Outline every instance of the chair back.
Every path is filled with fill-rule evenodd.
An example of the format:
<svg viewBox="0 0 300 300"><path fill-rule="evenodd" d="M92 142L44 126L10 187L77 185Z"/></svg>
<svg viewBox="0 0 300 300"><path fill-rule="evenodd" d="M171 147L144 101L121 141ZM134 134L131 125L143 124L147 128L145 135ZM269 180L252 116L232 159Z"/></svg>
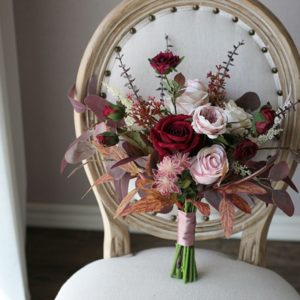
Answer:
<svg viewBox="0 0 300 300"><path fill-rule="evenodd" d="M147 59L152 57L160 51L165 49L165 37L167 33L174 52L185 58L178 70L188 78L206 80L206 74L218 64L227 59L227 51L239 41L244 41L245 45L239 52L230 73L231 77L227 84L227 94L230 99L237 99L247 91L256 91L263 103L270 102L275 108L282 104L290 91L296 100L300 93L299 74L299 55L288 33L274 15L257 1L253 0L128 0L123 2L110 13L99 26L88 44L80 65L76 82L77 100L82 102L86 94L89 81L94 76L97 80L97 93L111 101L115 101L106 86L111 86L126 94L128 92L116 58L117 53L121 51L124 56L124 62L131 68L130 72L136 79L135 83L143 96L159 96L157 89L159 82L155 77ZM107 184L93 188L100 207L106 230L106 257L123 254L129 251L128 237L126 223L149 234L168 239L176 239L177 235L176 213L172 212L166 215L141 214L131 215L124 220L114 220L113 218L117 205L113 184ZM244 231L244 246L239 257L254 263L260 263L268 226L274 211L272 206L267 207L261 202L256 202L251 215L247 215L241 212L236 213L234 232ZM224 236L219 217L215 214L209 219L202 219L199 214L197 218L196 240L209 239ZM288 116L285 125L286 129L281 141L282 145L291 145L297 149L299 139L296 128L299 124L299 109ZM85 169L91 184L106 170L102 161L96 156L97 162L86 164ZM92 112L82 114L75 113L76 134L79 135L96 119ZM292 158L284 151L279 158L287 161L292 168ZM258 249L246 250L254 244L258 245ZM250 238L251 234L257 237Z"/></svg>

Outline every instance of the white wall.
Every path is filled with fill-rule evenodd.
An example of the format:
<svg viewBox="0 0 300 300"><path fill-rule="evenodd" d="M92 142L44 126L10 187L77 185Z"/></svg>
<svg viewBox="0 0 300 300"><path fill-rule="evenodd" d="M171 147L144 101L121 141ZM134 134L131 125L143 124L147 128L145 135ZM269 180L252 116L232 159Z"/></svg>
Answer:
<svg viewBox="0 0 300 300"><path fill-rule="evenodd" d="M13 15L13 8L11 0L2 0L0 3L0 183L1 189L0 214L0 299L4 300L17 299L22 300L29 299L27 284L27 278L25 261L26 197L26 180L23 131L18 69L14 22Z"/></svg>
<svg viewBox="0 0 300 300"><path fill-rule="evenodd" d="M59 166L61 158L67 145L74 137L72 110L66 98L66 92L68 88L74 81L81 56L90 37L100 21L120 0L54 0L50 1L30 0L14 0L16 21L18 49L21 84L24 124L26 143L26 159L28 167L28 202L33 203L74 204L96 204L92 194L84 200L79 200L89 185L83 171L69 180L59 174ZM300 50L300 20L298 15L300 11L300 0L263 0L262 2L270 8L282 21L286 25ZM298 214L300 215L300 202L295 199ZM300 169L295 180L300 187Z"/></svg>

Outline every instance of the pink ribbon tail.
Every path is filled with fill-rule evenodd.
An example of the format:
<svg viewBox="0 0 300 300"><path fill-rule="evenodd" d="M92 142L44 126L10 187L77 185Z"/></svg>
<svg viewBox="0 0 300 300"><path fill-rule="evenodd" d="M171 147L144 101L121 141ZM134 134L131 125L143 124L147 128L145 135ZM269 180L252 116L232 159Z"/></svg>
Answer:
<svg viewBox="0 0 300 300"><path fill-rule="evenodd" d="M194 213L186 213L182 211L178 210L178 223L177 242L178 244L184 246L193 246L195 241L195 234L196 218L196 214Z"/></svg>

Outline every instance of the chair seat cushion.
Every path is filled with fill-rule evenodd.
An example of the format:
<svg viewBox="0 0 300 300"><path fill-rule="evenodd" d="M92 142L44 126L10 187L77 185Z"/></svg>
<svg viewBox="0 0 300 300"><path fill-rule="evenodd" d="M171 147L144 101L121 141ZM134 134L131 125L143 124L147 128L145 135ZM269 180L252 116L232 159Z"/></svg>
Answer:
<svg viewBox="0 0 300 300"><path fill-rule="evenodd" d="M194 300L198 299L213 300L220 299L235 300L299 300L300 296L287 282L278 275L270 270L231 259L222 254L211 251L197 249L196 256L199 278L197 282L184 284L181 280L170 278L170 271L174 255L174 248L156 248L140 252L135 255L96 261L89 264L73 275L64 285L55 300L118 300L122 299L130 300L167 299Z"/></svg>

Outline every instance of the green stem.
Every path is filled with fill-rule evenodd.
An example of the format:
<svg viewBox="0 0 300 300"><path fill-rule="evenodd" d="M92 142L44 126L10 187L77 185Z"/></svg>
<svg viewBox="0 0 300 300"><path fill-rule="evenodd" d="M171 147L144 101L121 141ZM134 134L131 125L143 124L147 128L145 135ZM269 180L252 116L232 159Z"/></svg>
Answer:
<svg viewBox="0 0 300 300"><path fill-rule="evenodd" d="M174 92L171 96L171 101L173 105L174 109L174 113L177 114L176 100L176 96ZM169 81L169 80L165 74L165 80L166 80L168 85L171 86L170 82Z"/></svg>

